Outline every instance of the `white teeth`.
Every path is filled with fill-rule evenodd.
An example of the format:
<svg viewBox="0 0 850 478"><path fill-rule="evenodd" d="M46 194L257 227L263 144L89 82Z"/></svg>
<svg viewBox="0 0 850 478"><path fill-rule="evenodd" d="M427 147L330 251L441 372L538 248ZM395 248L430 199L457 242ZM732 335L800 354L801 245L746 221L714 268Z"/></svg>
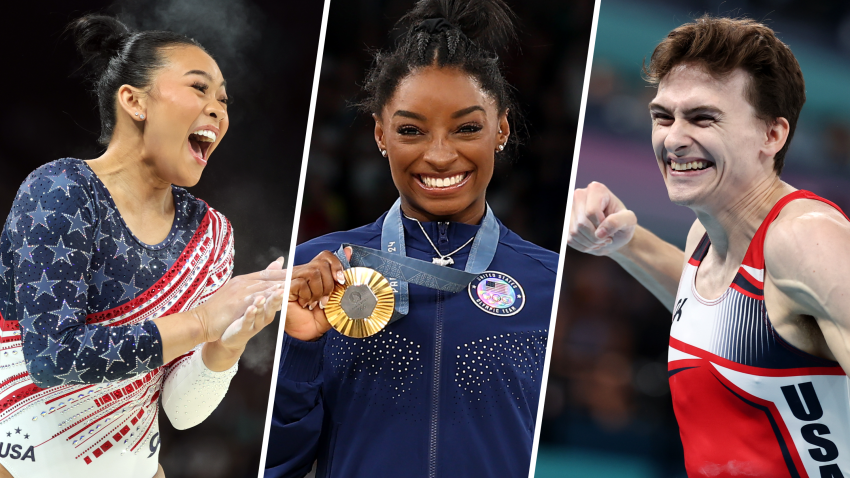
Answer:
<svg viewBox="0 0 850 478"><path fill-rule="evenodd" d="M464 178L466 174L460 174L447 178L434 178L422 175L420 177L423 183L428 187L435 188L433 187L439 188L450 187L455 185L461 182Z"/></svg>
<svg viewBox="0 0 850 478"><path fill-rule="evenodd" d="M694 161L686 163L679 163L670 161L671 169L678 171L683 171L693 169L703 169L707 167L709 163L705 161Z"/></svg>
<svg viewBox="0 0 850 478"><path fill-rule="evenodd" d="M198 141L207 142L215 142L216 138L216 134L212 131L208 130L198 130L192 134L196 136Z"/></svg>

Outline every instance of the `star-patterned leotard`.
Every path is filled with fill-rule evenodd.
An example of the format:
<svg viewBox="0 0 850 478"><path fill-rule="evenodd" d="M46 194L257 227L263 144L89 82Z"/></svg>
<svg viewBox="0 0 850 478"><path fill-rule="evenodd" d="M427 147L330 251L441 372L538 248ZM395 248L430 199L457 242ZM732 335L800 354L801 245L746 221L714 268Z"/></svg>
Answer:
<svg viewBox="0 0 850 478"><path fill-rule="evenodd" d="M225 217L182 189L174 187L175 218L169 236L160 244L148 245L137 239L126 225L105 186L83 160L61 159L40 167L29 176L19 190L0 237L0 457L0 461L15 477L40 476L93 477L111 475L148 478L156 474L158 458L157 403L161 396L165 412L178 429L193 426L208 416L222 398L237 367L216 374L205 367L198 349L164 365L161 338L152 319L188 310L200 304L229 279L233 264L232 228Z"/></svg>

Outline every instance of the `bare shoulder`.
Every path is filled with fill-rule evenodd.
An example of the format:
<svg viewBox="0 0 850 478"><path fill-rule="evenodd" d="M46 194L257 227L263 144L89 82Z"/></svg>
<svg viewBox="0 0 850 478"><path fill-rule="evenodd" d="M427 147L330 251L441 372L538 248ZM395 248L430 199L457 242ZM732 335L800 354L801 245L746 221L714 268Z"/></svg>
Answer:
<svg viewBox="0 0 850 478"><path fill-rule="evenodd" d="M846 248L847 241L850 237L850 223L840 211L829 205L820 201L808 199L802 199L791 202L785 206L766 234L764 247L765 259L781 259L789 254L797 256L819 256L828 261L829 257L823 257L821 253L831 249L835 252Z"/></svg>
<svg viewBox="0 0 850 478"><path fill-rule="evenodd" d="M814 199L797 199L786 204L772 225L777 225L786 222L792 222L798 219L807 220L818 218L829 218L844 223L850 222L840 210L822 201Z"/></svg>
<svg viewBox="0 0 850 478"><path fill-rule="evenodd" d="M850 223L840 211L829 205L820 201L808 199L799 199L786 205L775 221L771 225L765 237L764 254L766 267L772 276L787 277L797 276L802 278L816 274L834 273L839 264L843 266L850 261L850 250L846 247L850 238Z"/></svg>

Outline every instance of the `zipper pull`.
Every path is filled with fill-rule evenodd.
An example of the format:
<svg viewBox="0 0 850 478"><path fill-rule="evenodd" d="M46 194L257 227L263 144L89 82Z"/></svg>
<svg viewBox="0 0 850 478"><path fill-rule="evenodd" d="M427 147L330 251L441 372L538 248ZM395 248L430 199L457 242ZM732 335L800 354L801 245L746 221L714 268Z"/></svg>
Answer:
<svg viewBox="0 0 850 478"><path fill-rule="evenodd" d="M438 244L442 245L448 244L449 240L447 235L447 231L449 226L449 222L438 222L438 233L439 235L438 240Z"/></svg>

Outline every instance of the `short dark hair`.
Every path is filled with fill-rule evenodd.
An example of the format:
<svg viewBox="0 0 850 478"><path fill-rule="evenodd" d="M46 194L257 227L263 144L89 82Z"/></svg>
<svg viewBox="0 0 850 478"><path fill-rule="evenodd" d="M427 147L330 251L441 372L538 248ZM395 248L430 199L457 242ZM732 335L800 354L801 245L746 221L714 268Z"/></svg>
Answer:
<svg viewBox="0 0 850 478"><path fill-rule="evenodd" d="M194 46L206 51L197 41L184 35L166 31L146 31L132 32L122 23L114 17L102 15L87 15L72 22L68 28L74 38L77 49L82 55L86 64L91 70L91 75L98 102L101 125L101 131L98 142L106 146L111 139L116 121L116 93L122 85L127 84L140 89L147 89L153 80L154 73L166 63L161 51L165 48L179 46Z"/></svg>
<svg viewBox="0 0 850 478"><path fill-rule="evenodd" d="M806 98L804 80L799 64L788 46L778 39L772 29L751 19L714 17L706 14L691 23L687 23L673 30L656 46L648 65L644 64L644 75L649 83L656 85L679 64L692 62L703 65L708 73L720 79L739 67L749 74L750 78L744 94L749 103L754 107L757 117L767 122L783 116L789 123L789 133L786 143L774 157L774 169L778 175L783 170L785 156L793 136L800 113Z"/></svg>
<svg viewBox="0 0 850 478"><path fill-rule="evenodd" d="M364 89L367 97L359 105L363 111L380 116L382 109L391 99L401 81L419 68L430 66L456 68L475 78L481 88L495 100L499 114L510 110L512 117L519 119L519 111L514 102L511 88L501 72L499 58L496 51L508 41L515 39L514 24L514 14L503 0L419 0L410 12L401 18L397 24L404 32L393 49L375 52L372 67L368 70ZM510 146L515 143L520 135L512 134L509 138Z"/></svg>

